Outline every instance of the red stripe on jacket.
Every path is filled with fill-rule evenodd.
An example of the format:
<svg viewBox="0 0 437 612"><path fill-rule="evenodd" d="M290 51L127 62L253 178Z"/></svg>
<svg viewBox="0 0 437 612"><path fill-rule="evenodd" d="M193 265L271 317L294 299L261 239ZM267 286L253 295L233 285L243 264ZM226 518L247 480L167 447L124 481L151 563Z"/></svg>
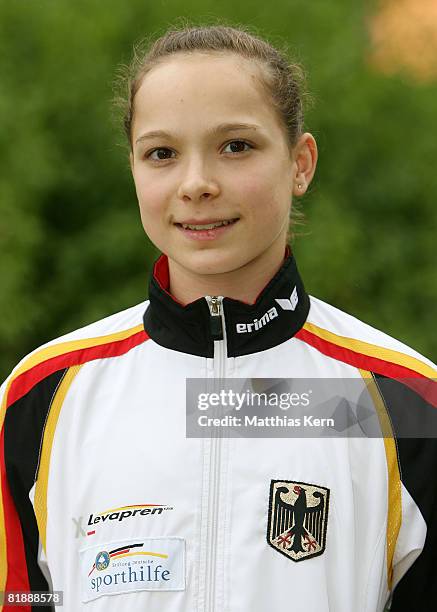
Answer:
<svg viewBox="0 0 437 612"><path fill-rule="evenodd" d="M3 426L0 437L0 459L1 483L5 529L4 535L7 558L7 574L5 586L5 591L22 591L29 592L30 588L29 584L24 544L20 522L12 497L7 479L4 452L4 428ZM31 612L31 607L27 605L17 606L9 606L4 601L3 612L7 612L15 610L20 610L23 612Z"/></svg>
<svg viewBox="0 0 437 612"><path fill-rule="evenodd" d="M312 346L322 353L328 356L358 368L395 379L399 379L422 397L433 406L437 408L437 385L433 380L407 367L382 359L364 354L341 346L322 338L316 334L302 328L296 333L295 337Z"/></svg>
<svg viewBox="0 0 437 612"><path fill-rule="evenodd" d="M29 392L32 388L42 380L59 370L76 365L80 365L90 361L94 360L119 356L126 353L149 338L144 329L125 339L96 346L82 349L78 349L46 360L18 376L12 383L8 395L7 406L9 406Z"/></svg>

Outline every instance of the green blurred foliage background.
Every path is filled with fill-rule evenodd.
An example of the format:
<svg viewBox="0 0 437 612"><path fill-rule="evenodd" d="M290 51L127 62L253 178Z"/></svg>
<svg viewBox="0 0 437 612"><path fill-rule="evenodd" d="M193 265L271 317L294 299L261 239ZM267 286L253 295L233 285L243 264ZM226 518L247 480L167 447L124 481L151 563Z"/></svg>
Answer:
<svg viewBox="0 0 437 612"><path fill-rule="evenodd" d="M156 251L143 234L123 136L111 107L116 66L130 61L133 43L152 33L161 33L180 16L196 20L219 18L252 26L274 43L284 40L309 74L309 88L315 102L306 117L306 126L319 143L319 161L315 180L301 204L307 218L304 236L297 239L293 247L308 291L403 341L432 358L437 352L434 309L437 295L435 264L437 174L434 168L437 159L436 118L437 82L418 83L402 72L386 77L368 62L370 43L367 22L378 4L372 1L317 3L304 0L282 0L272 4L257 0L247 3L188 0L124 1L11 0L0 4L0 336L0 376L2 380L22 356L43 342L147 298L147 280Z"/></svg>

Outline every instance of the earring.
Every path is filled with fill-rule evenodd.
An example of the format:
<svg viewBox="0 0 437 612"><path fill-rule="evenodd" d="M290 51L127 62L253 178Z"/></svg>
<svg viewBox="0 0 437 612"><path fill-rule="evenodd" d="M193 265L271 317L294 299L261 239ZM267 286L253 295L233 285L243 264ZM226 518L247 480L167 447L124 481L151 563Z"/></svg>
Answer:
<svg viewBox="0 0 437 612"><path fill-rule="evenodd" d="M302 184L298 184L297 187L298 189L302 189L303 187L303 185Z"/></svg>

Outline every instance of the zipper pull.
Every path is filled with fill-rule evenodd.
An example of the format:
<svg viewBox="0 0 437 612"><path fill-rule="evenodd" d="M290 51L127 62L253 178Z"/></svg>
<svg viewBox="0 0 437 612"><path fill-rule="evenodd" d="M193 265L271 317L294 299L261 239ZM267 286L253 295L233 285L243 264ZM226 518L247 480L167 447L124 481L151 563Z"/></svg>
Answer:
<svg viewBox="0 0 437 612"><path fill-rule="evenodd" d="M213 340L222 340L223 338L222 318L221 314L222 306L222 296L205 296L210 310L211 319L210 317L210 327L211 333Z"/></svg>

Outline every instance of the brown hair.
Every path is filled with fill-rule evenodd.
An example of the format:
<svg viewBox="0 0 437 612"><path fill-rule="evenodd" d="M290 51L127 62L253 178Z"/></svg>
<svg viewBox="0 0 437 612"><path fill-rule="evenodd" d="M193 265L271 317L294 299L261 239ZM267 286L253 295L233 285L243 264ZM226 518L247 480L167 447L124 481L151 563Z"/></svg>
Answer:
<svg viewBox="0 0 437 612"><path fill-rule="evenodd" d="M261 82L269 94L287 135L289 145L293 148L304 130L304 102L312 101L305 87L305 74L301 65L288 59L288 51L285 47L281 50L251 32L244 26L235 27L226 25L189 25L183 23L178 27L174 27L152 42L146 39L135 45L133 58L129 66L122 67L118 76L118 89L123 93L114 99L115 105L122 110L124 130L132 151L132 128L135 97L145 76L150 70L170 56L177 53L191 53L195 52L212 53L231 52L258 63L261 68ZM303 215L293 204L292 211L293 225L301 223Z"/></svg>

